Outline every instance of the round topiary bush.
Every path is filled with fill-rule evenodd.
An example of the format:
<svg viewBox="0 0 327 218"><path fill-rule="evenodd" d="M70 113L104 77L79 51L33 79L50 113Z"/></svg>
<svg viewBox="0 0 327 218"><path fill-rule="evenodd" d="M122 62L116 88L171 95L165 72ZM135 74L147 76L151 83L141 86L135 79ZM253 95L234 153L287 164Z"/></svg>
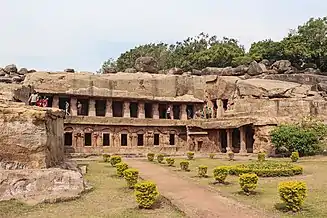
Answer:
<svg viewBox="0 0 327 218"><path fill-rule="evenodd" d="M299 153L297 152L292 152L290 157L292 162L297 162L299 159Z"/></svg>
<svg viewBox="0 0 327 218"><path fill-rule="evenodd" d="M229 160L232 161L234 160L234 156L235 156L234 152L231 151L227 153Z"/></svg>
<svg viewBox="0 0 327 218"><path fill-rule="evenodd" d="M250 192L252 192L256 189L258 180L258 176L256 174L252 173L244 173L246 174L241 174L239 177L239 183L241 187L245 194L250 194Z"/></svg>
<svg viewBox="0 0 327 218"><path fill-rule="evenodd" d="M209 156L210 159L214 159L215 155L214 153L210 153Z"/></svg>
<svg viewBox="0 0 327 218"><path fill-rule="evenodd" d="M103 157L103 161L105 162L109 162L110 160L110 154L104 154L102 155Z"/></svg>
<svg viewBox="0 0 327 218"><path fill-rule="evenodd" d="M284 182L280 182L278 186L278 190L281 200L285 203L286 209L296 212L300 210L302 206L307 195L307 188L306 183L297 181L288 181Z"/></svg>
<svg viewBox="0 0 327 218"><path fill-rule="evenodd" d="M207 173L208 167L203 165L200 165L198 168L198 176L201 177L206 177L207 175Z"/></svg>
<svg viewBox="0 0 327 218"><path fill-rule="evenodd" d="M153 162L154 160L155 154L153 153L148 153L147 156L148 161Z"/></svg>
<svg viewBox="0 0 327 218"><path fill-rule="evenodd" d="M262 161L261 162L265 161L266 154L263 152L259 152L258 155L258 161Z"/></svg>
<svg viewBox="0 0 327 218"><path fill-rule="evenodd" d="M126 163L122 162L116 164L116 168L117 176L122 177L124 176L123 173L127 168L128 170L128 165Z"/></svg>
<svg viewBox="0 0 327 218"><path fill-rule="evenodd" d="M188 153L187 151L187 156L188 160L193 160L194 158L194 152L189 151Z"/></svg>
<svg viewBox="0 0 327 218"><path fill-rule="evenodd" d="M155 183L149 181L146 181L138 183L135 186L135 191L136 201L138 204L140 208L144 208L148 209L152 207L156 201L159 195L159 193L158 191Z"/></svg>
<svg viewBox="0 0 327 218"><path fill-rule="evenodd" d="M166 161L168 165L169 166L174 166L175 161L174 158L172 158L168 157L167 159L166 157Z"/></svg>
<svg viewBox="0 0 327 218"><path fill-rule="evenodd" d="M257 161L252 163L230 166L229 169L229 174L232 175L240 175L244 173L255 173L257 176L262 177L277 177L288 176L301 175L303 172L303 168L300 166L294 165L288 162L274 161L267 161L261 162Z"/></svg>
<svg viewBox="0 0 327 218"><path fill-rule="evenodd" d="M120 163L122 160L123 159L119 156L113 156L110 158L110 162L112 166L116 166L116 164Z"/></svg>
<svg viewBox="0 0 327 218"><path fill-rule="evenodd" d="M164 155L163 154L159 154L158 153L157 158L158 163L163 163L164 157Z"/></svg>
<svg viewBox="0 0 327 218"><path fill-rule="evenodd" d="M189 171L189 161L184 160L186 161L182 161L181 160L180 165L181 170L185 171Z"/></svg>
<svg viewBox="0 0 327 218"><path fill-rule="evenodd" d="M129 188L134 188L134 187L138 180L139 171L136 169L131 168L129 169L125 169L127 170L123 171L123 174Z"/></svg>
<svg viewBox="0 0 327 218"><path fill-rule="evenodd" d="M213 172L213 175L216 181L220 183L224 183L224 182L228 175L229 171L229 167L225 166L219 166L221 167L216 167Z"/></svg>

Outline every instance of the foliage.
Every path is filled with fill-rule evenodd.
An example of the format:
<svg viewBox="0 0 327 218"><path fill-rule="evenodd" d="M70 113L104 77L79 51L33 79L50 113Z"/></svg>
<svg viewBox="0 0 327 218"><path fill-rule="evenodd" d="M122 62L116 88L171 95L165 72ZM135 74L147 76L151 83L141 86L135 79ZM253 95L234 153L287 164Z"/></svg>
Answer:
<svg viewBox="0 0 327 218"><path fill-rule="evenodd" d="M134 187L138 180L139 171L136 169L130 168L123 171L123 174L129 188L134 188Z"/></svg>
<svg viewBox="0 0 327 218"><path fill-rule="evenodd" d="M187 151L187 157L189 160L193 160L194 158L194 152L189 151L188 153Z"/></svg>
<svg viewBox="0 0 327 218"><path fill-rule="evenodd" d="M290 157L292 161L293 162L297 162L299 158L299 154L296 150L294 153L293 151Z"/></svg>
<svg viewBox="0 0 327 218"><path fill-rule="evenodd" d="M258 155L258 161L262 161L261 162L265 161L266 154L264 153L266 152L259 152Z"/></svg>
<svg viewBox="0 0 327 218"><path fill-rule="evenodd" d="M198 165L198 176L201 177L206 177L207 175L207 173L208 167L204 165L200 165L199 167Z"/></svg>
<svg viewBox="0 0 327 218"><path fill-rule="evenodd" d="M118 163L116 165L117 176L122 177L123 177L123 173L127 168L128 170L128 165L126 163L122 162Z"/></svg>
<svg viewBox="0 0 327 218"><path fill-rule="evenodd" d="M158 153L157 158L158 163L163 163L164 157L164 155L163 154L159 154Z"/></svg>
<svg viewBox="0 0 327 218"><path fill-rule="evenodd" d="M256 174L252 173L244 173L246 174L241 174L239 177L239 183L241 187L241 188L244 192L244 193L248 194L256 189L258 180L258 176Z"/></svg>
<svg viewBox="0 0 327 218"><path fill-rule="evenodd" d="M116 70L117 68L117 64L115 60L111 58L110 58L102 64L101 69L97 72L100 73L105 73L106 69L111 68Z"/></svg>
<svg viewBox="0 0 327 218"><path fill-rule="evenodd" d="M209 156L210 159L214 159L214 158L216 154L214 153L210 153Z"/></svg>
<svg viewBox="0 0 327 218"><path fill-rule="evenodd" d="M213 171L213 175L216 181L220 182L218 183L223 183L227 177L229 172L229 167L225 166L219 166L221 167L216 167Z"/></svg>
<svg viewBox="0 0 327 218"><path fill-rule="evenodd" d="M264 40L257 42L253 43L250 48L249 53L249 54L254 60L259 61L264 60L262 59L267 59L273 62L274 61L282 59L283 55L280 42L275 42L270 39L266 40Z"/></svg>
<svg viewBox="0 0 327 218"><path fill-rule="evenodd" d="M254 173L260 177L285 177L290 176L299 175L303 173L303 168L300 166L294 165L288 162L274 161L268 161L262 162L256 161L258 162L247 163L249 164L243 164L231 166L229 168L229 174L232 175L240 175L244 173Z"/></svg>
<svg viewBox="0 0 327 218"><path fill-rule="evenodd" d="M105 162L109 162L110 160L110 154L104 154L102 155L103 157L103 161Z"/></svg>
<svg viewBox="0 0 327 218"><path fill-rule="evenodd" d="M304 118L301 122L292 124L287 124L281 125L277 127L270 133L272 142L276 148L276 152L281 154L290 155L291 152L298 151L301 157L302 156L312 155L316 154L322 150L322 141L327 133L327 126L323 123L319 121L315 120L311 118Z"/></svg>
<svg viewBox="0 0 327 218"><path fill-rule="evenodd" d="M285 182L280 182L278 186L278 190L281 200L286 204L286 208L289 210L296 212L300 210L302 206L307 195L307 188L306 183L297 181L287 181Z"/></svg>
<svg viewBox="0 0 327 218"><path fill-rule="evenodd" d="M167 161L168 166L173 166L175 162L175 159L173 158L166 158L166 163Z"/></svg>
<svg viewBox="0 0 327 218"><path fill-rule="evenodd" d="M233 161L234 160L234 156L235 156L234 152L230 151L227 153L227 154L230 161Z"/></svg>
<svg viewBox="0 0 327 218"><path fill-rule="evenodd" d="M185 171L189 171L189 161L183 160L185 161L181 161L180 164L180 166L181 170Z"/></svg>
<svg viewBox="0 0 327 218"><path fill-rule="evenodd" d="M148 153L147 156L148 161L153 162L154 160L155 154L153 153Z"/></svg>
<svg viewBox="0 0 327 218"><path fill-rule="evenodd" d="M144 181L144 182L137 183L135 186L135 191L136 201L138 204L140 208L146 208L148 209L152 207L156 201L159 195L156 184L152 182L148 181Z"/></svg>
<svg viewBox="0 0 327 218"><path fill-rule="evenodd" d="M120 163L122 160L123 159L119 156L113 156L110 158L110 162L112 166L116 166L116 164Z"/></svg>

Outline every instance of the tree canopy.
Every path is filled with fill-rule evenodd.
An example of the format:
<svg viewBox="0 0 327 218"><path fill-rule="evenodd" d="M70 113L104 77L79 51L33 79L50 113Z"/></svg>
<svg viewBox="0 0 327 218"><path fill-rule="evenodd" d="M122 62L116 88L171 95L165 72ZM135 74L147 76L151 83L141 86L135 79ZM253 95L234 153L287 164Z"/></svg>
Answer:
<svg viewBox="0 0 327 218"><path fill-rule="evenodd" d="M266 59L272 62L279 60L290 60L295 66L304 67L315 67L323 71L327 71L327 17L313 19L312 18L302 25L298 26L296 30L291 30L288 35L279 41L274 41L270 39L266 39L253 43L247 53L243 46L239 44L238 39L229 38L217 39L217 36L210 36L209 34L201 33L197 36L188 38L180 42L176 42L175 44L153 43L137 46L121 54L116 60L110 59L104 62L101 72L106 67L112 67L119 71L124 71L125 69L134 67L135 60L140 57L149 56L153 57L158 63L158 70L163 70L175 67L181 68L186 71L192 69L196 69L200 70L206 67L222 67L235 66L243 64L249 64L252 60L259 61Z"/></svg>

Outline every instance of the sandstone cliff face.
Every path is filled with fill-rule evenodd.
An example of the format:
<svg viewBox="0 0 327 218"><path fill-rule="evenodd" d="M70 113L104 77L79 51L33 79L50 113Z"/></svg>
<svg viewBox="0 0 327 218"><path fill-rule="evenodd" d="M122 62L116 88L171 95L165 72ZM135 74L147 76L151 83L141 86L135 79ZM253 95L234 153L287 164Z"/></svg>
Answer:
<svg viewBox="0 0 327 218"><path fill-rule="evenodd" d="M63 161L64 157L63 140L63 120L64 114L60 111L55 111L34 107L28 107L21 103L6 102L6 104L2 102L0 105L0 140L1 144L0 149L0 169L20 169L27 168L29 169L44 168L55 166Z"/></svg>

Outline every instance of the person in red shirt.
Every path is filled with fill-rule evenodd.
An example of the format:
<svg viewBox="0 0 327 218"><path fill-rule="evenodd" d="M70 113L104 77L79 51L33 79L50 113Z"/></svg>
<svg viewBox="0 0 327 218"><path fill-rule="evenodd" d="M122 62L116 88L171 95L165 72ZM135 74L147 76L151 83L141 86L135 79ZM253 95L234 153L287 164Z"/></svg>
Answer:
<svg viewBox="0 0 327 218"><path fill-rule="evenodd" d="M42 107L43 103L43 101L42 97L39 97L36 103L37 106Z"/></svg>
<svg viewBox="0 0 327 218"><path fill-rule="evenodd" d="M48 98L46 97L45 96L42 103L44 104L41 106L45 107L48 107Z"/></svg>

